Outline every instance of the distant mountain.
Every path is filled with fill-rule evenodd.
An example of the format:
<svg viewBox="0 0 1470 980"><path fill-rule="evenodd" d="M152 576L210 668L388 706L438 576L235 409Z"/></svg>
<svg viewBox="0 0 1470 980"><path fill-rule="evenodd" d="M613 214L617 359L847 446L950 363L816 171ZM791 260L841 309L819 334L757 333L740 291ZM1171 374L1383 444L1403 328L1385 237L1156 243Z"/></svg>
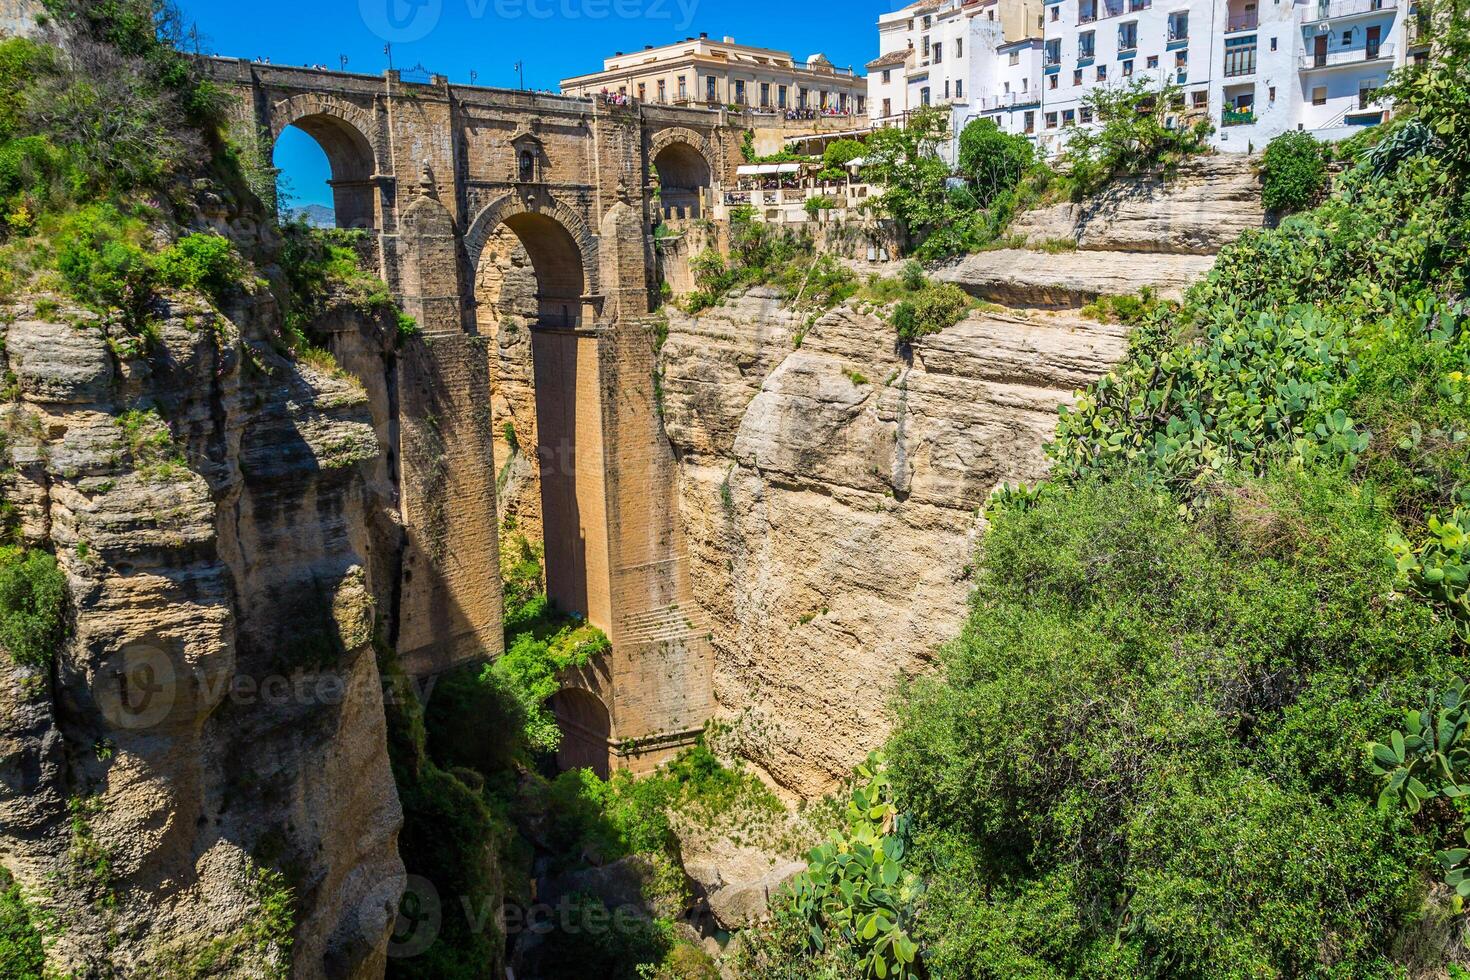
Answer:
<svg viewBox="0 0 1470 980"><path fill-rule="evenodd" d="M335 213L333 208L318 204L312 204L301 208L292 209L287 213L290 219L299 219L316 228L332 228L336 226Z"/></svg>

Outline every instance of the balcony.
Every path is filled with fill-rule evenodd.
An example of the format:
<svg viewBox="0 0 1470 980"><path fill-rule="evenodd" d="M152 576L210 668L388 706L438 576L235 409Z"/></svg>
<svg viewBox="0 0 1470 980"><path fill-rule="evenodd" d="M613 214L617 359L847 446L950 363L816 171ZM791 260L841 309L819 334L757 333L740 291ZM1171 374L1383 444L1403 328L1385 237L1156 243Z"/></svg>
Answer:
<svg viewBox="0 0 1470 980"><path fill-rule="evenodd" d="M1406 45L1411 48L1427 47L1431 44L1429 33L1430 26L1426 18L1418 17L1410 17L1407 21L1405 27Z"/></svg>
<svg viewBox="0 0 1470 980"><path fill-rule="evenodd" d="M1095 9L1092 11L1079 13L1079 17L1077 22L1078 26L1094 23L1098 20Z"/></svg>
<svg viewBox="0 0 1470 980"><path fill-rule="evenodd" d="M1304 71L1337 69L1356 66L1383 60L1391 60L1394 53L1394 47L1391 43L1379 45L1375 48L1359 48L1320 53L1314 52L1301 55L1299 61L1299 70Z"/></svg>
<svg viewBox="0 0 1470 980"><path fill-rule="evenodd" d="M1221 128L1255 124L1256 119L1253 110L1249 108L1241 109L1226 108L1222 111Z"/></svg>
<svg viewBox="0 0 1470 980"><path fill-rule="evenodd" d="M1040 103L1039 93L1024 92L1018 93L1010 92L985 97L979 103L978 107L980 111L995 111L1006 110L1026 106L1034 106Z"/></svg>
<svg viewBox="0 0 1470 980"><path fill-rule="evenodd" d="M1399 6L1397 0L1322 0L1316 4L1315 11L1309 6L1303 15L1305 19L1313 21L1329 21L1393 11Z"/></svg>
<svg viewBox="0 0 1470 980"><path fill-rule="evenodd" d="M1245 13L1233 15L1228 18L1226 28L1226 34L1255 30L1259 27L1259 15L1257 11L1250 11Z"/></svg>

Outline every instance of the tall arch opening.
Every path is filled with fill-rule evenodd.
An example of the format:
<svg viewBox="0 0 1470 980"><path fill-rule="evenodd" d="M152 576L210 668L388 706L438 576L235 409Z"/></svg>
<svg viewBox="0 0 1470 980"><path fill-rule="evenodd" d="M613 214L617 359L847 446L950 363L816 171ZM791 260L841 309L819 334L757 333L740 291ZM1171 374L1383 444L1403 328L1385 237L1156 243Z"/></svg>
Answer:
<svg viewBox="0 0 1470 980"><path fill-rule="evenodd" d="M579 241L555 218L538 212L519 212L505 217L486 239L476 272L476 294L480 333L494 339L495 397L491 406L499 471L497 494L503 521L501 549L519 547L521 536L542 549L548 598L563 612L580 614L604 629L611 626L598 336L587 330L596 320L596 307L588 295L587 273Z"/></svg>
<svg viewBox="0 0 1470 980"><path fill-rule="evenodd" d="M581 688L565 688L552 697L552 709L563 737L557 752L557 767L564 771L576 768L588 768L606 780L610 772L610 754L611 722L608 710L597 696Z"/></svg>
<svg viewBox="0 0 1470 980"><path fill-rule="evenodd" d="M584 309L585 277L580 249L571 234L553 218L536 212L527 212L509 216L504 222L526 251L535 276L538 328L575 329L590 311Z"/></svg>
<svg viewBox="0 0 1470 980"><path fill-rule="evenodd" d="M273 162L278 171L278 194L286 210L298 213L303 211L310 222L319 225L351 229L376 230L378 224L373 176L375 171L373 150L366 137L354 126L342 119L324 113L302 116L283 129L273 150Z"/></svg>
<svg viewBox="0 0 1470 980"><path fill-rule="evenodd" d="M710 166L698 150L686 143L674 141L657 153L652 163L658 176L660 209L665 220L694 219L702 216L712 183Z"/></svg>

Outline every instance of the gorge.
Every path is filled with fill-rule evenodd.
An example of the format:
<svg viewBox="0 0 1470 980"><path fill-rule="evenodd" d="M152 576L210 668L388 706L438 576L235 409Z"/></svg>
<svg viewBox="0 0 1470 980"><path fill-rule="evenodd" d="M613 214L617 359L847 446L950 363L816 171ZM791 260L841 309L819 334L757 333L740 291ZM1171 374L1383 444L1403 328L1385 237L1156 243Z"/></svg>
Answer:
<svg viewBox="0 0 1470 980"><path fill-rule="evenodd" d="M1464 192L1451 178L1462 136L1330 160L1340 188L1297 219L1266 211L1261 155L1196 155L1114 176L1096 193L1043 191L982 249L925 264L879 259L892 220L817 217L795 229L724 202L749 151L740 114L185 56L106 9L57 0L31 10L30 38L0 38L0 145L26 143L25 186L5 183L0 292L5 539L0 558L0 966L20 976L258 977L823 976L1307 975L1319 960L1354 975L1452 976L1466 960L1459 906L1424 869L1455 808L1406 816L1365 794L1361 748L1425 688L1449 684L1463 640L1437 592L1423 522L1458 512L1461 396ZM96 173L36 104L90 73L175 116L169 164L134 181ZM337 232L281 225L271 207L270 146L291 125L317 140L331 165ZM776 255L766 276L707 289L711 261L734 266L752 240ZM1332 920L1264 938L1255 915L1283 896ZM896 333L899 308L937 294L954 308L936 329ZM1301 885L1274 832L1309 821ZM1310 755L1291 738L1328 743L1326 717L1356 740ZM629 911L606 942L586 917ZM861 858L872 873L819 891ZM1247 882L1213 887L1258 852ZM561 917L546 933L526 925L538 908ZM1385 770L1414 763L1402 737Z"/></svg>

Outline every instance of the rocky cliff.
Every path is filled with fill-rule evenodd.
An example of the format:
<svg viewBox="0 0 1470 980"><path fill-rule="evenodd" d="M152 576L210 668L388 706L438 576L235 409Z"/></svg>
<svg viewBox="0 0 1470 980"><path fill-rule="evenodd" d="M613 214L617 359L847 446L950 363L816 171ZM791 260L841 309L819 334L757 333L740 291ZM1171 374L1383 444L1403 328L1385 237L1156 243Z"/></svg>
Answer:
<svg viewBox="0 0 1470 980"><path fill-rule="evenodd" d="M1179 179L1124 182L1101 201L1022 216L1017 232L1049 247L981 253L931 273L1003 308L989 307L901 352L879 313L850 303L808 323L783 308L776 293L757 289L692 318L673 310L661 358L665 428L681 460L682 503L696 592L713 629L716 694L730 724L725 741L791 796L810 797L826 791L887 733L885 704L895 684L929 667L935 647L958 634L971 587L967 572L982 524L980 508L995 485L1041 478L1058 407L1124 356L1127 328L1086 318L1077 309L1101 294L1132 293L1145 286L1170 297L1207 272L1218 244L1263 220L1250 162L1236 158L1191 164ZM1075 251L1056 245L1059 237L1081 246Z"/></svg>
<svg viewBox="0 0 1470 980"><path fill-rule="evenodd" d="M4 357L12 396L2 409L9 466L4 485L27 543L54 551L71 593L70 639L45 670L0 662L0 858L36 909L52 969L81 975L279 975L349 977L382 975L384 938L403 873L395 844L402 817L387 760L382 696L372 643L375 602L396 542L392 495L369 389L340 370L287 361L267 341L280 323L271 293L261 288L219 310L198 296L174 294L156 300L142 338L50 296L29 296L3 312ZM391 348L392 325L347 310L339 325L361 350Z"/></svg>

